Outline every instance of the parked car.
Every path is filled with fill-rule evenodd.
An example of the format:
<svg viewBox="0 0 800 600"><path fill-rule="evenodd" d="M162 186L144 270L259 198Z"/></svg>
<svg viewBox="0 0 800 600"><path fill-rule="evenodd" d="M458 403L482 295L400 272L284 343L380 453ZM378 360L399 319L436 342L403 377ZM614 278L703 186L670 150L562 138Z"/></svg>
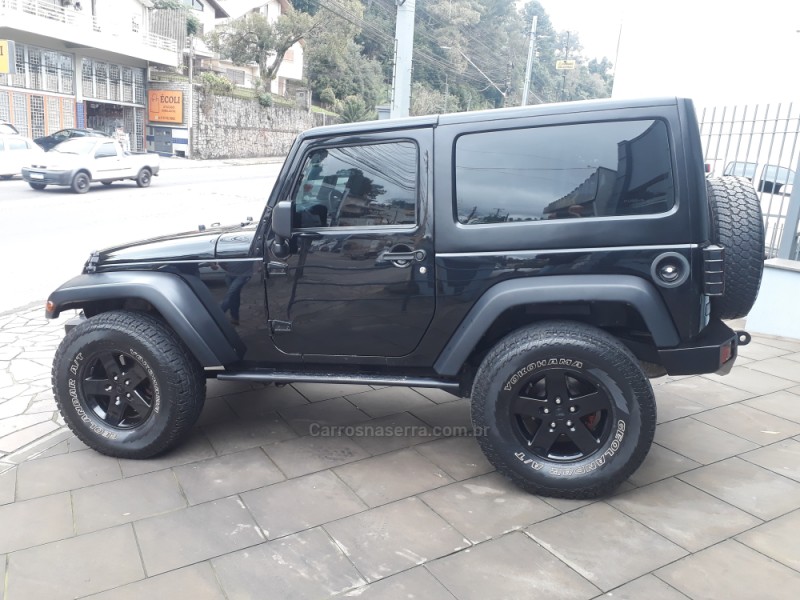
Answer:
<svg viewBox="0 0 800 600"><path fill-rule="evenodd" d="M649 377L729 372L748 333L730 329L724 320L746 316L758 293L763 266L763 232L758 196L749 181L736 177L705 178L700 136L692 101L676 98L575 102L322 127L306 131L296 139L258 222L191 232L117 246L90 254L82 273L52 292L45 307L47 319L78 309L54 358L52 388L63 418L80 440L98 451L116 457L147 459L186 440L203 408L206 379L279 383L306 382L432 387L471 399L472 421L478 442L497 470L531 493L587 499L612 492L643 463L656 431L656 399ZM210 262L226 272L226 286L205 286L200 267ZM313 193L326 178L338 193L338 208L327 194L313 207ZM297 210L316 216L315 225L297 218ZM342 253L316 251L342 243Z"/></svg>
<svg viewBox="0 0 800 600"><path fill-rule="evenodd" d="M133 153L125 152L117 141L108 138L84 137L63 142L47 153L43 153L39 161L22 170L23 177L33 189L44 190L48 185L69 186L73 192L81 194L89 191L91 182L99 181L106 185L122 180L134 180L140 188L150 186L152 176L158 175L160 167L160 156L154 153Z"/></svg>
<svg viewBox="0 0 800 600"><path fill-rule="evenodd" d="M20 134L16 127L12 124L4 120L0 119L0 134Z"/></svg>
<svg viewBox="0 0 800 600"><path fill-rule="evenodd" d="M30 165L44 155L44 151L35 144L33 140L15 133L9 134L4 134L0 133L0 179L8 180L21 173L22 168Z"/></svg>
<svg viewBox="0 0 800 600"><path fill-rule="evenodd" d="M36 138L34 141L45 150L50 150L58 144L71 139L90 137L110 137L105 133L97 130L89 129L84 129L68 128L56 132L47 136Z"/></svg>

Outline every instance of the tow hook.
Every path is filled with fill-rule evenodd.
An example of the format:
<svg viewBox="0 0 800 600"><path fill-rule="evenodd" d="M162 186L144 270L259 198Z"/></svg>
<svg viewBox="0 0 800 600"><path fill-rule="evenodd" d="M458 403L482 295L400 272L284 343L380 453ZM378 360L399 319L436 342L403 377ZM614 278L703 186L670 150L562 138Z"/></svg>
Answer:
<svg viewBox="0 0 800 600"><path fill-rule="evenodd" d="M737 331L736 332L739 347L740 346L744 346L748 345L751 341L751 336L748 332L741 330Z"/></svg>

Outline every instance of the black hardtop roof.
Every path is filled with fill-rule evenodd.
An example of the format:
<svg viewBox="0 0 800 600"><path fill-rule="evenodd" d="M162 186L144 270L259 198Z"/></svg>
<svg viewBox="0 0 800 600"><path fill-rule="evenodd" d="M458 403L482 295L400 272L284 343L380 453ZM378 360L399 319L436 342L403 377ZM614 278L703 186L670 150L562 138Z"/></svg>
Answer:
<svg viewBox="0 0 800 600"><path fill-rule="evenodd" d="M299 138L303 139L327 136L389 131L441 125L512 119L528 116L540 116L632 108L642 108L675 105L680 100L676 97L661 97L657 98L631 99L606 99L556 103L455 113L430 115L397 119L386 119L334 125L312 128L300 134Z"/></svg>

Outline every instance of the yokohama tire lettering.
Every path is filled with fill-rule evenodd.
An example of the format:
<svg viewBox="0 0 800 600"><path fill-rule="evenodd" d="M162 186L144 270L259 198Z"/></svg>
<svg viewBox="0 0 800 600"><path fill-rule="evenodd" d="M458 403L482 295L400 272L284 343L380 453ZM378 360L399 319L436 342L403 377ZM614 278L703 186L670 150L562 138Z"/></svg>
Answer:
<svg viewBox="0 0 800 600"><path fill-rule="evenodd" d="M518 370L507 382L504 387L504 391L511 391L514 385L525 376L538 369L553 366L566 366L578 369L584 368L582 361L564 358L551 358L533 362Z"/></svg>

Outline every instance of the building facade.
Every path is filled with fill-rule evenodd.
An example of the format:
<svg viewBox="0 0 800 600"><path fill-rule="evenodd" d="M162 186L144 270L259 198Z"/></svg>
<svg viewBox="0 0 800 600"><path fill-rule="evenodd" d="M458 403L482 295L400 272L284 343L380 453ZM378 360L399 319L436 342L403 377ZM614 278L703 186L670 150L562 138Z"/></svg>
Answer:
<svg viewBox="0 0 800 600"><path fill-rule="evenodd" d="M13 122L23 135L37 138L67 127L91 128L111 133L121 126L129 138L131 150L145 149L148 67L153 64L174 67L180 64L185 30L185 17L178 11L158 11L146 0L0 0L0 38L15 41L15 73L0 75L0 118Z"/></svg>

